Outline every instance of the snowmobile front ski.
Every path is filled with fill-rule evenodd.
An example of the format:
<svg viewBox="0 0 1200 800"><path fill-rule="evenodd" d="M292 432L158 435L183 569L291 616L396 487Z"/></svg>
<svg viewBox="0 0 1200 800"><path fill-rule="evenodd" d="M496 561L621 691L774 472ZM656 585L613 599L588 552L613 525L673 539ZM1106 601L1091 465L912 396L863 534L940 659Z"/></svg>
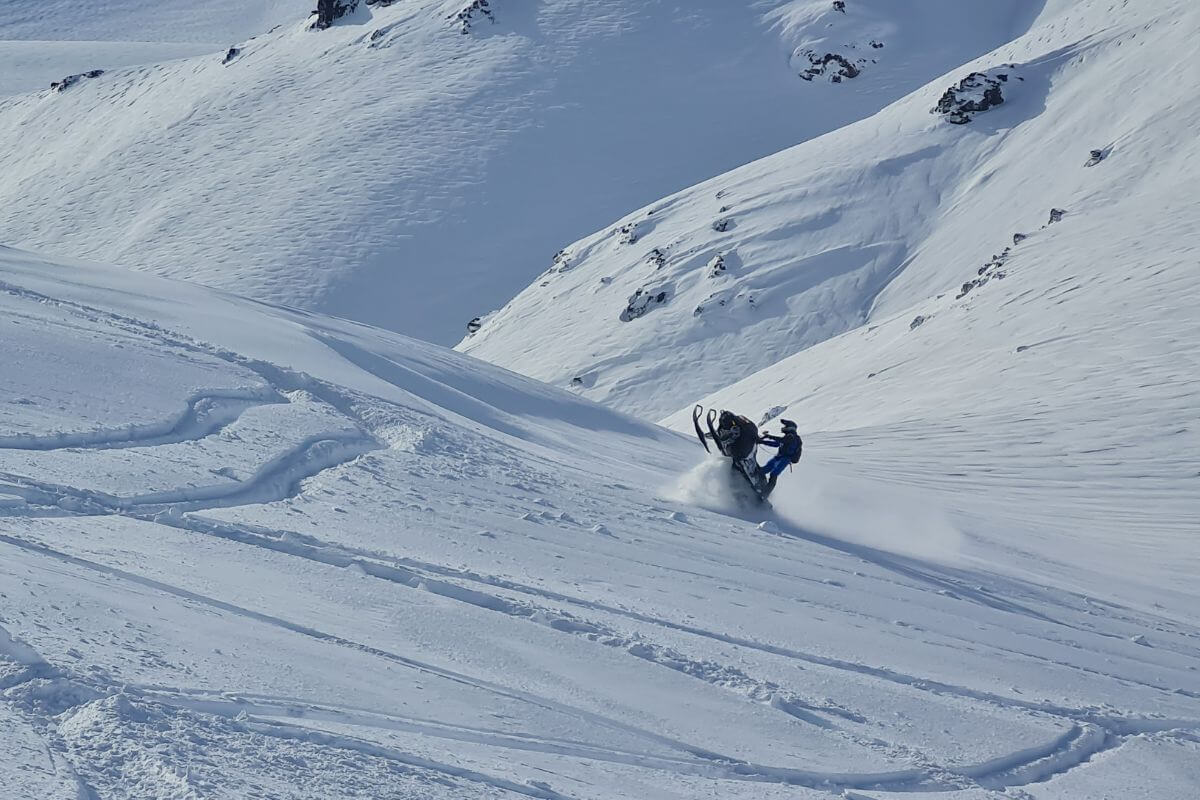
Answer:
<svg viewBox="0 0 1200 800"><path fill-rule="evenodd" d="M704 410L703 406L697 404L694 409L692 417L696 434L700 442L707 452L711 453L706 437L700 426L700 417Z"/></svg>
<svg viewBox="0 0 1200 800"><path fill-rule="evenodd" d="M714 427L714 423L718 418L718 412L714 409L709 409L706 416L706 423L709 435L713 440L722 455L729 455L721 439L718 435Z"/></svg>

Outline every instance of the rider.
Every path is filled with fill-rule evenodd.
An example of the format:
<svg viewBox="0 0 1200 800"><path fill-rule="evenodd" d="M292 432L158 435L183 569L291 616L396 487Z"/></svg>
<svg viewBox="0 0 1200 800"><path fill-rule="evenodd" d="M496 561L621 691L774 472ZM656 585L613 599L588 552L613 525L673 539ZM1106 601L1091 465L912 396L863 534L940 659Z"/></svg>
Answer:
<svg viewBox="0 0 1200 800"><path fill-rule="evenodd" d="M785 419L781 419L782 436L765 434L757 440L759 444L778 449L778 453L769 460L762 468L763 473L768 477L766 491L767 495L774 489L778 477L789 465L797 463L800 459L802 451L802 441L797 432L797 426L795 422Z"/></svg>

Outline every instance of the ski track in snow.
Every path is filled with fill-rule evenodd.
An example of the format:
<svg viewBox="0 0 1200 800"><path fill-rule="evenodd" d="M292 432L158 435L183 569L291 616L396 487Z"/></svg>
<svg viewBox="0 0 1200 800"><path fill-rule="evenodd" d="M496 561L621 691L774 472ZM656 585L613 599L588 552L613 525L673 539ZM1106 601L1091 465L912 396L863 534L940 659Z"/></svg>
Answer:
<svg viewBox="0 0 1200 800"><path fill-rule="evenodd" d="M470 576L483 584L498 585L718 641L927 691L1058 717L1073 723L1069 730L1054 740L979 764L859 775L815 772L739 761L673 741L673 747L705 758L708 763L678 762L595 749L566 742L531 742L473 732L449 731L443 727L374 712L383 721L369 722L372 715L296 702L262 703L260 699L190 701L171 689L127 687L123 690L150 700L233 717L246 713L269 718L272 704L285 715L338 721L371 727L400 728L442 738L483 743L499 747L548 752L694 775L805 786L871 790L952 791L962 786L945 783L947 775L968 778L983 787L1001 789L1042 782L1085 763L1097 754L1118 747L1126 738L1151 732L1200 729L1200 721L1103 716L1092 711L1017 700L868 665L844 662L706 630L482 576ZM558 611L523 605L425 575L408 568L390 566L339 547L306 543L301 533L254 531L193 516L149 516L149 521L213 535L342 568L356 568L368 575L507 615L527 619L569 634L581 634L606 646L622 648L637 658L735 689L778 710L814 724L814 713L853 718L858 715L840 708L815 705L729 668L710 678L714 664L689 663L677 653L638 638L622 638L604 626ZM300 634L363 651L416 669L486 686L463 676L336 636L72 556L20 538L0 534L0 542L62 560ZM425 766L430 762L399 755L367 742L264 720L254 730L286 738L298 737ZM624 727L621 723L588 716L596 723ZM476 773L446 768L449 773L469 777ZM525 697L528 702L554 704L550 699ZM422 565L433 572L454 572L434 565ZM560 795L536 793L534 797L555 797Z"/></svg>
<svg viewBox="0 0 1200 800"><path fill-rule="evenodd" d="M874 666L826 657L468 571L331 544L297 532L229 523L196 515L203 510L282 501L297 496L305 480L383 446L367 432L336 438L318 435L273 458L246 481L216 487L192 487L121 497L79 487L45 484L16 475L4 475L0 490L22 497L29 506L6 510L9 516L57 514L68 516L120 515L279 553L336 568L358 570L367 576L580 637L647 662L735 692L814 727L872 749L896 748L837 728L828 719L861 720L860 712L813 700L732 666L694 660L637 632L544 605L548 602L573 607L588 615L649 626L927 692L1060 719L1070 726L1050 741L975 764L952 767L938 765L912 750L908 760L923 766L890 772L855 774L794 769L731 758L545 698L485 681L71 554L26 538L0 533L2 544L100 573L240 617L381 658L421 673L433 674L650 739L682 753L677 759L646 755L564 740L540 739L456 728L400 715L260 697L221 698L219 692L94 685L80 697L103 696L119 691L140 701L222 716L264 735L357 752L539 798L564 797L549 788L522 785L412 755L357 738L308 727L323 720L519 750L548 753L702 777L848 790L949 791L969 785L1000 789L1037 783L1067 772L1136 735L1154 731L1200 729L1200 721L1127 717L1002 696ZM280 401L285 392L303 387L345 413L363 402L321 382L213 348L136 320L4 285L3 290L27 299L55 303L88 319L248 367L271 387L257 396L221 398L216 391L188 398L186 412L175 419L140 427L47 437L14 437L1 444L24 449L151 447L212 436L252 404ZM996 610L1059 625L1067 624L981 587L974 588L908 559L784 528L777 534L860 556L900 576ZM0 655L24 668L2 684L7 691L38 678L61 678L87 686L92 679L69 677L5 631L0 636ZM277 716L304 718L305 727L279 721ZM496 589L526 597L520 602L495 594ZM47 717L38 726L52 730L56 723Z"/></svg>
<svg viewBox="0 0 1200 800"><path fill-rule="evenodd" d="M31 450L81 449L110 449L158 446L197 440L218 433L237 420L246 409L265 404L284 402L275 392L267 393L220 391L207 391L194 395L186 400L186 410L175 418L154 423L85 432L49 434L44 436L28 435L0 436L0 449Z"/></svg>
<svg viewBox="0 0 1200 800"><path fill-rule="evenodd" d="M1101 719L1085 712L986 696L977 692L856 665L839 665L853 671L870 670L870 674L936 692L945 692L1082 721L1054 740L976 765L862 774L824 773L743 762L669 740L671 746L705 760L701 762L677 761L598 749L569 742L519 741L510 736L496 736L477 731L448 730L443 727L381 713L259 698L227 700L188 699L186 691L120 686L120 692L154 701L244 720L245 713L272 717L270 705L286 716L325 718L371 727L401 728L439 737L503 747L555 753L693 775L823 788L904 791L952 791L963 787L945 784L945 775L965 777L986 788L1003 789L1044 781L1080 766L1098 753L1118 747L1125 738L1150 732L1200 728L1200 720ZM558 705L552 700L522 695L395 654L180 589L176 587L62 553L45 546L0 534L0 542L169 593L253 620L391 660L417 670L480 686L537 704ZM555 792L516 784L417 758L362 740L268 720L253 722L253 730L285 738L300 738L335 747L359 751L542 798L563 797ZM0 653L27 665L25 681L57 672L33 651L0 628ZM616 727L628 726L567 707L567 713L587 715L591 721ZM640 735L662 740L662 736L634 730ZM813 657L789 652L789 656L814 661ZM118 687L101 687L115 692Z"/></svg>
<svg viewBox="0 0 1200 800"><path fill-rule="evenodd" d="M591 395L666 413L721 376L769 368L703 402L820 422L809 451L914 494L896 506L855 484L797 490L838 523L781 510L757 517L663 487L680 467L678 443L483 370L483 366L315 315L88 274L72 286L75 265L30 261L0 285L21 370L83 361L93 338L164 384L78 407L63 395L121 382L21 381L0 403L14 434L0 436L0 792L15 775L26 797L167 799L253 796L466 798L869 798L857 792L1075 800L1116 775L1157 796L1190 797L1200 776L1171 766L1168 737L1183 760L1200 749L1200 632L1186 592L1194 502L1161 503L1194 485L1191 358L1194 336L1191 201L1154 173L1186 175L1164 114L1192 119L1146 81L1167 70L1141 67L1154 41L1162 66L1186 65L1192 12L1182 2L1047 0L1040 12L995 6L1037 26L969 68L1018 63L1007 106L958 129L929 117L928 105L966 66L859 124L652 204L561 252L545 275L462 346ZM268 62L299 41L330 41L314 91L362 55L384 58L414 24L435 28L469 2L443 3L450 16L421 22L431 2L365 9L324 34L297 29L244 44L231 69L212 61L117 73L45 100L36 119L98 114L124 97L149 114L156 95L183 105L160 119L172 140L240 130L247 91L294 99L306 82ZM476 237L437 236L431 253L466 275L404 285L402 314L385 279L322 301L413 324L455 327L438 303L457 310L476 267L445 254L481 252L489 281L524 257L504 244L512 229L473 174L479 164L506 165L489 182L520 184L548 208L570 208L559 192L542 192L502 149L447 148L464 181L435 181L434 205L484 191ZM145 265L161 247L183 248L170 272L279 283L282 294L312 300L364 265L351 257L304 272L322 248L259 226L237 249L243 266L185 256L225 242L175 207L169 220L120 214L145 230L106 245ZM779 4L778 29L789 43L808 16L889 34L877 56L930 55L908 75L870 66L852 89L913 80L943 58L867 0L839 9L818 1ZM1163 549L1183 565L1141 595L1071 561L1113 541L1054 517L1059 510L1117 529L1117 556ZM421 230L386 191L387 219L338 220L319 191L320 225L300 203L267 204L320 235L354 225L357 248ZM391 172L362 169L378 131L346 121L334 148L342 171L310 157L338 183L386 189ZM910 520L932 487L957 503L952 547L916 540L926 519ZM69 214L28 214L36 241L65 240L75 252L97 246L58 229L66 216L82 232L100 220L72 197ZM227 220L219 196L269 196L269 181L215 171L202 199ZM493 3L504 24L473 31L488 49L539 27L518 3ZM964 50L992 33L981 17L945 19L941 38ZM472 37L463 57L435 62L504 78ZM509 136L486 114L466 119L452 102L433 117ZM181 296L238 330L228 335L174 307ZM211 72L240 83L202 101L189 93ZM1118 82L1139 88L1119 114L1097 102ZM721 143L721 127L762 128L727 112L703 135ZM379 71L366 88L400 98L407 89ZM34 172L13 183L34 198L52 184ZM1093 132L1113 160L1082 167ZM733 107L709 76L700 99ZM154 367L174 358L191 364L165 378ZM236 324L261 312L281 325ZM972 534L991 549L957 549ZM809 457L788 489L811 478ZM842 47L835 34L804 45ZM271 0L262 20L294 0Z"/></svg>

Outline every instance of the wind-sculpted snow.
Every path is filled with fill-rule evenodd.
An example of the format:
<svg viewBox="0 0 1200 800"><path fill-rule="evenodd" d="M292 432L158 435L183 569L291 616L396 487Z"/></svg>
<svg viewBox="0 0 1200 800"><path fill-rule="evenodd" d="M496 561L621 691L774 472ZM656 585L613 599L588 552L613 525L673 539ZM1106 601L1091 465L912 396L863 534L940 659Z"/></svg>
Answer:
<svg viewBox="0 0 1200 800"><path fill-rule="evenodd" d="M959 0L927 0L899 15L886 0L858 0L842 15L827 2L719 0L682 4L628 0L521 0L328 3L351 12L318 30L312 4L293 0L191 3L127 0L117 3L17 0L45 12L47 25L16 25L21 36L108 38L114 26L151 41L191 39L214 42L210 55L133 69L127 59L86 63L64 56L63 68L45 82L100 67L108 70L63 92L7 98L0 105L0 225L8 243L110 262L237 291L252 297L330 312L449 345L460 338L470 320L498 308L532 280L563 245L658 197L873 114L923 83L1009 39L1031 16L1029 0L994 0L966 15ZM845 84L803 80L795 49L820 46L859 54L874 62ZM622 307L637 287L622 287Z"/></svg>
<svg viewBox="0 0 1200 800"><path fill-rule="evenodd" d="M1195 122L1191 32L1198 24L1195 3L1138 1L1113 8L1101 0L1051 4L1029 31L981 58L963 64L869 118L633 210L598 232L567 245L547 271L460 343L458 349L621 409L660 419L693 400L841 334L904 314L908 325L932 307L950 308L948 295L970 306L969 291L994 291L1015 273L995 265L1033 250L1062 281L1122 274L1154 259L1150 250L1140 262L1111 258L1110 251L1167 217L1172 230L1190 228L1190 217L1172 203L1179 189L1196 180L1190 132ZM1102 229L1085 220L1098 235L1085 250L1065 251L1047 222L1103 213L1113 222ZM959 334L984 348L998 320L974 320ZM1134 333L1144 304L1112 319L1112 328ZM1114 86L1129 87L1128 103L1111 100ZM755 398L755 408L779 405L783 398ZM822 385L820 372L802 376L808 388ZM869 71L832 90L873 79ZM1107 155L1089 169L1093 149Z"/></svg>

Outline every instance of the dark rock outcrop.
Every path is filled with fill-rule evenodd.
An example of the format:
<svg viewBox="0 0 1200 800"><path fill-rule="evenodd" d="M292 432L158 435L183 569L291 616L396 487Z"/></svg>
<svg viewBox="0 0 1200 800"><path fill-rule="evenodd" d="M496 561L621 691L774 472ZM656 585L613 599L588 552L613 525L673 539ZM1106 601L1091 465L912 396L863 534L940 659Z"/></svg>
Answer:
<svg viewBox="0 0 1200 800"><path fill-rule="evenodd" d="M51 90L58 92L62 92L74 85L85 79L90 79L98 77L104 74L105 70L101 69L97 69L86 72L67 76L58 81L52 82L50 86Z"/></svg>
<svg viewBox="0 0 1200 800"><path fill-rule="evenodd" d="M1002 87L1010 79L1007 71L999 71L991 75L980 72L973 72L945 92L931 112L944 115L949 123L956 124L966 124L976 115L1005 103Z"/></svg>
<svg viewBox="0 0 1200 800"><path fill-rule="evenodd" d="M973 290L984 285L993 279L1001 280L1008 276L1002 268L1010 256L1012 247L1007 247L999 254L993 255L991 260L978 269L976 278L963 284L956 299L961 299ZM916 327L915 323L912 327Z"/></svg>
<svg viewBox="0 0 1200 800"><path fill-rule="evenodd" d="M473 25L484 18L493 23L496 21L488 0L473 0L457 11L446 18L458 26L460 31L464 35L470 33Z"/></svg>
<svg viewBox="0 0 1200 800"><path fill-rule="evenodd" d="M222 61L222 65L227 65L237 58L241 53L241 49L235 46L229 48Z"/></svg>
<svg viewBox="0 0 1200 800"><path fill-rule="evenodd" d="M621 313L619 319L624 322L628 322L643 316L654 307L666 303L669 297L669 289L649 289L644 287L636 290L629 300L627 306Z"/></svg>
<svg viewBox="0 0 1200 800"><path fill-rule="evenodd" d="M359 0L317 0L317 7L314 12L317 18L311 25L311 29L320 30L327 29L338 19L357 8Z"/></svg>
<svg viewBox="0 0 1200 800"><path fill-rule="evenodd" d="M831 82L839 83L844 79L851 79L859 76L861 72L859 66L840 54L834 53L828 53L821 54L811 50L803 50L797 54L800 59L807 60L809 66L800 71L799 76L803 80L811 82L817 77L828 76ZM860 60L859 64L864 63Z"/></svg>

